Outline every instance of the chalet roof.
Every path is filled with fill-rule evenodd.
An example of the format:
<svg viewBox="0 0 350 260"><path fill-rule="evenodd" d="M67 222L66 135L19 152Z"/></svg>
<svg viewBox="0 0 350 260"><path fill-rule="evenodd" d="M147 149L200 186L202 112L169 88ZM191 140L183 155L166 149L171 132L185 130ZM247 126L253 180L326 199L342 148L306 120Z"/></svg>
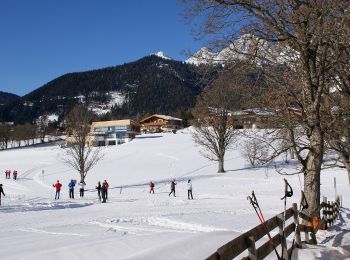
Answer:
<svg viewBox="0 0 350 260"><path fill-rule="evenodd" d="M147 117L140 121L141 123L153 117L157 117L162 119L176 121L181 121L183 120L175 117L164 115L155 114L153 115L152 115L148 117Z"/></svg>
<svg viewBox="0 0 350 260"><path fill-rule="evenodd" d="M100 127L117 126L124 126L129 125L140 126L140 124L139 123L134 121L130 119L123 119L125 120L120 120L106 121L92 122L92 127Z"/></svg>

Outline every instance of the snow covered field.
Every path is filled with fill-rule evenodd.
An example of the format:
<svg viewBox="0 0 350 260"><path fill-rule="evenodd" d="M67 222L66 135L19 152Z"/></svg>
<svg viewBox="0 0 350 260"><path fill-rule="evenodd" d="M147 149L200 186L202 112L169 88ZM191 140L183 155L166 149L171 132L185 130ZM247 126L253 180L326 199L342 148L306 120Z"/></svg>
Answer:
<svg viewBox="0 0 350 260"><path fill-rule="evenodd" d="M283 203L280 199L283 195L283 176L278 175L273 168L251 169L242 158L238 147L226 154L225 174L216 173L217 165L200 156L187 129L174 134L157 134L140 136L129 143L104 149L105 158L87 175L87 190L85 198L80 200L77 188L75 200L68 199L68 183L70 179L79 179L77 174L63 163L64 150L58 146L48 145L40 147L9 150L0 152L1 183L3 183L5 193L0 210L0 259L169 259L202 259L214 252L221 245L258 224L258 219L246 198L254 189L266 219L283 211ZM309 250L298 250L293 258L306 259L343 259L350 253L350 211L344 208L341 219L333 229L318 233L320 245ZM338 193L343 195L343 207L350 208L347 174L341 170L332 169L322 172L322 195L334 201L333 178L337 177ZM95 189L96 182L106 180L110 183L108 204L99 203ZM294 175L287 178L295 190L295 194L288 202L288 207L294 202L299 203L300 187L298 176ZM63 185L60 201L54 201L52 184L59 180ZM7 169L18 170L18 181L6 180L3 172ZM193 183L194 200L187 200L186 182L190 178ZM169 197L169 180L177 179L176 197ZM155 195L148 193L148 183L152 180L155 184Z"/></svg>

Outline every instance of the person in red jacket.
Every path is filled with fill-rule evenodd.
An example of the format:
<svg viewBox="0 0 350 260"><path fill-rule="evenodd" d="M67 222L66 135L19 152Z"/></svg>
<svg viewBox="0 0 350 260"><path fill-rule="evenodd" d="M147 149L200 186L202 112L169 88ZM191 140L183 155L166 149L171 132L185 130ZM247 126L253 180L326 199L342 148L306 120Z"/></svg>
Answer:
<svg viewBox="0 0 350 260"><path fill-rule="evenodd" d="M154 195L154 188L155 186L153 182L151 181L149 185L150 189L150 193L153 193Z"/></svg>
<svg viewBox="0 0 350 260"><path fill-rule="evenodd" d="M108 191L109 185L107 181L105 179L102 185L102 203L106 203L106 201L108 198Z"/></svg>
<svg viewBox="0 0 350 260"><path fill-rule="evenodd" d="M57 183L52 186L55 187L56 191L55 196L55 200L58 199L59 199L60 193L60 192L62 185L59 181L58 179L57 182Z"/></svg>
<svg viewBox="0 0 350 260"><path fill-rule="evenodd" d="M10 172L10 170L6 170L5 172L6 176L6 179L10 179L11 170Z"/></svg>

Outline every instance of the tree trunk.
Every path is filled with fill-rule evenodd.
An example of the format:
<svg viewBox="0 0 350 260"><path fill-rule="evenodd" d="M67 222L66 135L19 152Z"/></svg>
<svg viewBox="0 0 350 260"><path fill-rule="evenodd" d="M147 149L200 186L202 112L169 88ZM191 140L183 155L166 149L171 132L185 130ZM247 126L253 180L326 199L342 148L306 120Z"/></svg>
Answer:
<svg viewBox="0 0 350 260"><path fill-rule="evenodd" d="M350 160L349 155L343 154L341 152L340 156L343 163L344 164L348 174L348 178L349 184L350 186Z"/></svg>
<svg viewBox="0 0 350 260"><path fill-rule="evenodd" d="M317 209L320 204L320 176L324 150L323 135L320 128L314 129L314 130L310 139L311 146L313 149L309 152L305 170L304 173L304 191L309 207L306 211L307 215L313 212Z"/></svg>
<svg viewBox="0 0 350 260"><path fill-rule="evenodd" d="M84 182L85 180L85 176L83 171L81 171L80 174L80 182Z"/></svg>
<svg viewBox="0 0 350 260"><path fill-rule="evenodd" d="M219 158L218 171L218 173L224 173L225 172L224 167L224 158L222 157L223 158Z"/></svg>

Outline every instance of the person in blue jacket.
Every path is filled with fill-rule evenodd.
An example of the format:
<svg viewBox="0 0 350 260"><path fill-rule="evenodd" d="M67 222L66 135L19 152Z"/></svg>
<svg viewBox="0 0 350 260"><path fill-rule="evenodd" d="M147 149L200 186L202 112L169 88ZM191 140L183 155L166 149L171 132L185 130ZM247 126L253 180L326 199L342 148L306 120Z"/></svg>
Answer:
<svg viewBox="0 0 350 260"><path fill-rule="evenodd" d="M75 184L74 180L71 180L68 185L69 189L69 198L74 199L74 190Z"/></svg>

